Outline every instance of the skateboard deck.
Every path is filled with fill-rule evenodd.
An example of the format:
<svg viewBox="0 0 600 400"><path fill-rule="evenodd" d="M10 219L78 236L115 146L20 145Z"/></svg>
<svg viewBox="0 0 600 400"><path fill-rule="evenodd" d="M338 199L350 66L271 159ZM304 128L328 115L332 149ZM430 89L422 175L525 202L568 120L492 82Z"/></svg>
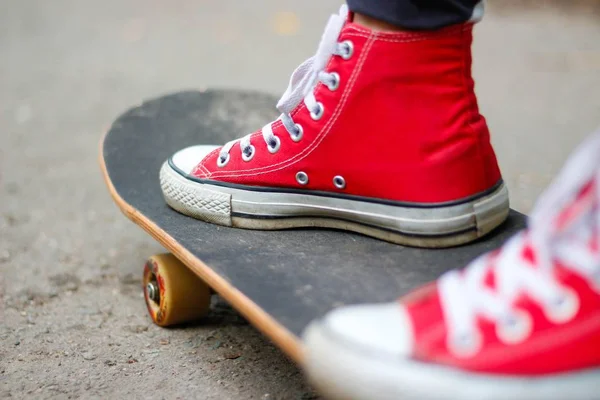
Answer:
<svg viewBox="0 0 600 400"><path fill-rule="evenodd" d="M353 233L332 230L302 229L275 231L257 231L224 227L202 222L178 213L167 206L162 196L158 176L161 165L174 152L184 147L199 144L221 144L252 131L277 117L274 107L276 99L266 94L238 91L206 91L177 93L149 101L128 111L116 120L101 143L100 164L112 198L127 217L147 232L199 277L207 285L220 295L294 360L302 364L301 333L311 320L340 305L371 302L390 301L418 286L434 279L446 270L463 266L478 255L497 247L525 224L525 216L513 210L504 224L482 240L456 248L435 250L404 247Z"/></svg>

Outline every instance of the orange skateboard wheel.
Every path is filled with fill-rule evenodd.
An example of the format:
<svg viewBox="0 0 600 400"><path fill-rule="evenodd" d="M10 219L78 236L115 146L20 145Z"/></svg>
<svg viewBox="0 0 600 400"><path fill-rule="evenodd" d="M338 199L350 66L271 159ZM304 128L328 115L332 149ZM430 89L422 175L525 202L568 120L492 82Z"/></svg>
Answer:
<svg viewBox="0 0 600 400"><path fill-rule="evenodd" d="M152 319L157 325L165 327L197 320L206 315L210 307L212 289L184 264L171 254L158 254L150 257L147 261L144 268L143 279L144 296L149 313Z"/></svg>

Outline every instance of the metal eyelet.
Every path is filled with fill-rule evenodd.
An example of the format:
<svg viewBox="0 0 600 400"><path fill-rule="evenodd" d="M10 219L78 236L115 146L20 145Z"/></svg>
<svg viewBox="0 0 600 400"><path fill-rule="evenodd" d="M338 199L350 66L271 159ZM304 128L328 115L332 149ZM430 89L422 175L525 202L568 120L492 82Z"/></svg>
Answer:
<svg viewBox="0 0 600 400"><path fill-rule="evenodd" d="M343 189L346 187L346 183L344 178L342 176L338 175L333 178L333 185L339 189Z"/></svg>
<svg viewBox="0 0 600 400"><path fill-rule="evenodd" d="M275 135L273 141L274 139L275 145L272 147L269 143L267 146L268 149L271 154L273 154L277 152L280 149L281 143L280 139L276 136Z"/></svg>
<svg viewBox="0 0 600 400"><path fill-rule="evenodd" d="M246 153L246 151L242 151L242 159L247 162L251 160L254 156L255 152L255 147L252 145L251 145L247 148L251 150L249 150L249 154Z"/></svg>
<svg viewBox="0 0 600 400"><path fill-rule="evenodd" d="M297 123L295 124L296 132L297 133L290 134L291 138L294 142L298 142L302 139L303 135L303 129L301 125Z"/></svg>
<svg viewBox="0 0 600 400"><path fill-rule="evenodd" d="M456 356L462 358L466 358L474 356L480 349L482 344L482 340L479 334L475 332L465 332L456 334L453 335L449 335L447 341L447 345L450 351Z"/></svg>
<svg viewBox="0 0 600 400"><path fill-rule="evenodd" d="M310 113L311 118L316 121L317 120L321 119L324 113L324 107L322 103L318 101L316 110L312 110Z"/></svg>
<svg viewBox="0 0 600 400"><path fill-rule="evenodd" d="M219 168L223 167L229 162L230 158L230 154L228 152L225 158L224 158L220 156L217 159L217 165Z"/></svg>
<svg viewBox="0 0 600 400"><path fill-rule="evenodd" d="M296 178L297 182L302 185L306 185L308 182L308 176L305 172L301 171L299 171L298 173L297 171Z"/></svg>
<svg viewBox="0 0 600 400"><path fill-rule="evenodd" d="M501 319L496 325L496 334L501 341L506 344L517 344L523 342L530 334L533 326L532 321L529 315L523 311L519 310Z"/></svg>
<svg viewBox="0 0 600 400"><path fill-rule="evenodd" d="M562 293L550 302L544 307L544 313L546 317L550 321L557 324L561 323L565 323L571 320L578 313L580 305L579 299L576 293L572 288L562 288Z"/></svg>
<svg viewBox="0 0 600 400"><path fill-rule="evenodd" d="M346 50L345 51L345 52L341 54L341 57L345 60L349 60L352 56L354 51L354 47L353 42L349 40L346 40L342 42L342 44Z"/></svg>
<svg viewBox="0 0 600 400"><path fill-rule="evenodd" d="M330 73L330 74L332 77L332 82L326 84L330 91L334 91L338 89L340 85L340 77L338 73L334 72Z"/></svg>

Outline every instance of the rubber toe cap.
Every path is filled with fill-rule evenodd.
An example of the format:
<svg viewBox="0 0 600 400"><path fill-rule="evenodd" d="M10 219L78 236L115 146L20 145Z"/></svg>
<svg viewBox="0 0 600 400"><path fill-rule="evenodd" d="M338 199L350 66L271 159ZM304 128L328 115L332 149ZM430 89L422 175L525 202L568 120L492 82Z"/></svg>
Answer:
<svg viewBox="0 0 600 400"><path fill-rule="evenodd" d="M177 152L171 157L171 161L176 168L187 174L191 173L194 168L211 152L220 146L208 145L199 145L185 148Z"/></svg>
<svg viewBox="0 0 600 400"><path fill-rule="evenodd" d="M342 344L355 347L357 351L362 351L395 357L410 357L412 350L413 339L412 328L409 316L401 304L395 302L383 304L350 306L337 309L331 312L324 317L320 324L323 334Z"/></svg>

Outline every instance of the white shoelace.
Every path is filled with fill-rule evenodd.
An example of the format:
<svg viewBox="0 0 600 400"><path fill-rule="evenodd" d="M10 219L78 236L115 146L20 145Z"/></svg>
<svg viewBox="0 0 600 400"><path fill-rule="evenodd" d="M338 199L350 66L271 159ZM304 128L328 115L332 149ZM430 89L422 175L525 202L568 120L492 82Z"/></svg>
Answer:
<svg viewBox="0 0 600 400"><path fill-rule="evenodd" d="M600 130L583 143L569 160L555 181L538 201L529 220L529 229L510 239L498 254L486 254L475 260L463 271L450 271L439 279L440 300L448 330L448 345L455 355L469 356L477 352L481 339L475 322L478 315L496 323L497 336L505 343L517 343L527 338L531 332L532 322L528 314L513 307L513 303L519 295L525 294L540 305L548 319L556 323L564 323L574 317L579 308L579 298L573 290L560 284L554 277L553 270L556 260L585 279L600 291L600 253L589 246L593 239L600 247L600 209ZM574 221L564 229L557 227L557 216L577 195L592 180L593 194L581 200L580 211ZM531 245L536 257L536 266L531 266L522 256L526 244ZM494 290L484 283L489 270L493 268L494 280Z"/></svg>
<svg viewBox="0 0 600 400"><path fill-rule="evenodd" d="M313 91L318 82L322 82L331 90L335 90L339 85L339 75L333 72L329 74L323 70L332 55L337 55L347 59L352 55L353 50L352 43L348 41L338 42L339 35L344 25L348 12L347 6L343 4L338 14L330 17L315 55L303 62L292 74L288 87L277 104L277 109L282 113L279 118L294 141L299 141L303 133L302 127L294 122L290 114L303 100L314 121L320 119L324 111L323 105L316 100ZM223 166L228 162L230 149L239 141L243 159L248 162L255 154L255 147L250 143L250 134L240 139L233 140L224 145L219 154L218 165ZM272 126L273 121L262 128L262 135L269 151L274 154L280 148L280 139L273 133Z"/></svg>

